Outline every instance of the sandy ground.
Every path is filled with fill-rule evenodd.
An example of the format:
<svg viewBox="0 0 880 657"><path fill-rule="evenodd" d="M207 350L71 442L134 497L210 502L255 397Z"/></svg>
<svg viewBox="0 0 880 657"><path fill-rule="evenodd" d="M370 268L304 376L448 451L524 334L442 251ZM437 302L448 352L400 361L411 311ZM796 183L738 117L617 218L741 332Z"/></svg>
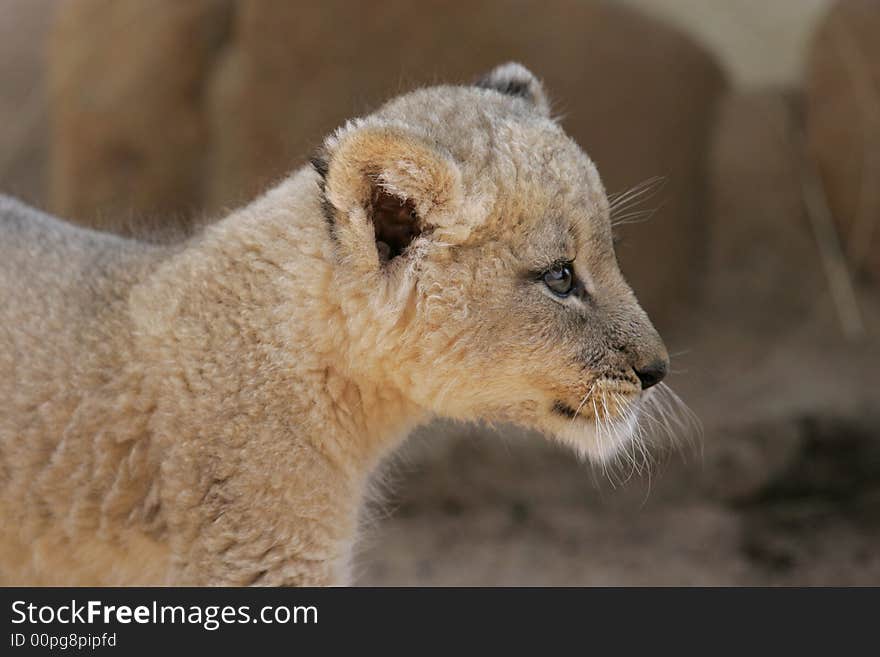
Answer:
<svg viewBox="0 0 880 657"><path fill-rule="evenodd" d="M461 584L579 585L584 584L880 584L880 452L876 428L880 423L876 377L870 366L880 363L877 341L847 345L840 340L826 298L818 296L813 320L768 336L757 321L764 309L744 307L740 299L728 299L731 315L687 320L694 330L671 344L676 372L670 381L705 422L704 437L692 447L669 454L647 474L634 472L625 464L609 477L542 438L508 427L492 433L480 428L439 424L419 432L387 469L379 489L381 501L372 505L357 560L357 582L364 585ZM804 41L826 0L625 0L678 24L715 49L740 84L792 83L798 79ZM51 0L0 0L0 190L43 206L47 133L42 53ZM878 299L864 298L872 335L880 333Z"/></svg>

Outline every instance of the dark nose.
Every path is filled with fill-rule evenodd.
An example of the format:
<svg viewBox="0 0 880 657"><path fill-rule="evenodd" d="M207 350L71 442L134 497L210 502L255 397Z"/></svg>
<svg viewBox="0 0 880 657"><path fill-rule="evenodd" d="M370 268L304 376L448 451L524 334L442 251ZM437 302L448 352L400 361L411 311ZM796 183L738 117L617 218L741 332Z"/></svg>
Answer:
<svg viewBox="0 0 880 657"><path fill-rule="evenodd" d="M668 363L664 360L657 360L644 367L634 368L634 370L641 383L642 390L647 389L661 382L666 375L668 370Z"/></svg>

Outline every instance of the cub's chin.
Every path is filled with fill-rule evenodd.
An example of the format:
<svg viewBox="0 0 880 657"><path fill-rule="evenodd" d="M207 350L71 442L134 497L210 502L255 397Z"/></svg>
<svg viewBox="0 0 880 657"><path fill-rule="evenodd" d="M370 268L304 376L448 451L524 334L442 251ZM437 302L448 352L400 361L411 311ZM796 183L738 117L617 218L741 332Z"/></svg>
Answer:
<svg viewBox="0 0 880 657"><path fill-rule="evenodd" d="M547 427L548 432L563 443L573 448L580 457L601 465L608 464L623 454L632 450L632 445L637 442L640 452L645 448L641 445L642 394L625 395L615 394L613 405L602 399L589 399L578 408L558 400L554 402Z"/></svg>

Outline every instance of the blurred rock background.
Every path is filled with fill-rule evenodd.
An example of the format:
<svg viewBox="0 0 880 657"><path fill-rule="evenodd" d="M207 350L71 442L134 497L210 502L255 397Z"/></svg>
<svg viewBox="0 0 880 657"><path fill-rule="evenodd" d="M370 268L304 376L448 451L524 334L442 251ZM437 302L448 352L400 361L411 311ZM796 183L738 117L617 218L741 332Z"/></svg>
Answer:
<svg viewBox="0 0 880 657"><path fill-rule="evenodd" d="M623 269L668 341L674 362L670 383L704 421L704 435L693 447L660 455L650 473L625 461L609 474L578 463L565 451L512 427L494 431L439 423L421 430L386 470L383 500L368 513L357 569L361 584L880 584L880 340L880 52L880 4L874 0L678 0L443 2L286 3L279 0L0 0L0 189L84 224L125 233L194 225L246 200L305 161L327 131L403 90L437 81L469 81L502 60L519 59L544 79L562 122L597 163L610 192L621 192L658 175L665 183L632 207L620 250Z"/></svg>

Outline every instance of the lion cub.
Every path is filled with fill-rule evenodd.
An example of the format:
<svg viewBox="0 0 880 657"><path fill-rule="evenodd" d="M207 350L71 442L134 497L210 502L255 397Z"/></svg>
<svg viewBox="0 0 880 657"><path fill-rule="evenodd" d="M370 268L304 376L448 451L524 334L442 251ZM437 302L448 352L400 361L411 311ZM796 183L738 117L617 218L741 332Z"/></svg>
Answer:
<svg viewBox="0 0 880 657"><path fill-rule="evenodd" d="M6 584L344 585L360 506L371 473L414 427L434 416L512 422L541 430L600 463L631 443L644 401L667 370L667 351L618 269L613 251L608 201L593 163L552 119L540 82L522 66L507 63L473 86L442 86L414 91L335 131L312 161L261 197L179 245L157 246L81 229L0 198L0 578Z"/></svg>

